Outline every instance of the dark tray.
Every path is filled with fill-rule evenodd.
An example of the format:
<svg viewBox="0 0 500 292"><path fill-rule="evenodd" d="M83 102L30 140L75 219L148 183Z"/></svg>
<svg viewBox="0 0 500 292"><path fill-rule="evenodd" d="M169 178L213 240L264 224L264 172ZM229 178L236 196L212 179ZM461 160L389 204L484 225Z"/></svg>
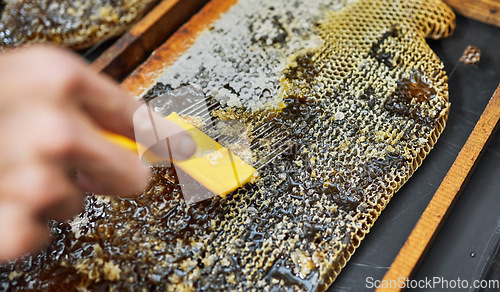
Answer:
<svg viewBox="0 0 500 292"><path fill-rule="evenodd" d="M447 126L437 144L416 173L392 199L351 259L328 291L372 291L366 287L371 282L382 279L463 146L500 81L500 28L484 24L457 15L457 29L451 38L437 41L429 41L430 46L442 60L449 78L451 109ZM432 247L414 276L414 280L423 280L441 277L445 280L467 280L471 285L473 280L484 279L500 279L500 258L497 252L500 236L500 166L500 136L498 132L492 139L468 184L464 190ZM467 45L474 45L481 49L481 61L476 65L468 66L458 61Z"/></svg>

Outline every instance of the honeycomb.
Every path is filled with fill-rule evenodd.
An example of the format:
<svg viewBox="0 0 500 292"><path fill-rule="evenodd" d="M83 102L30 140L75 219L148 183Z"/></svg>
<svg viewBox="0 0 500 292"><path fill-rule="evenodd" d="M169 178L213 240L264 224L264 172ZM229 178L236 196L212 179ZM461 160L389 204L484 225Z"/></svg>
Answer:
<svg viewBox="0 0 500 292"><path fill-rule="evenodd" d="M135 21L140 18L155 0L81 0L75 1L43 0L39 1L29 0L9 0L0 2L0 48L13 47L28 43L49 42L78 49L86 48L103 40L119 35L124 31Z"/></svg>
<svg viewBox="0 0 500 292"><path fill-rule="evenodd" d="M222 198L218 197L186 206L173 168L158 168L154 170L150 189L136 199L105 198L95 195L88 196L84 212L70 222L51 222L53 241L40 254L27 256L17 261L0 267L0 290L58 290L227 291L324 291L333 282L391 198L416 170L436 142L445 125L449 109L447 78L441 62L425 42L425 38L441 38L452 34L455 15L439 0L379 0L339 1L333 0L295 1L241 0L198 39L195 44L170 67L166 68L154 86L142 98L150 100L185 84L195 84L207 98L219 101L224 108L215 114L224 119L238 119L250 125L274 124L289 137L290 149L260 170L260 179ZM272 136L268 147L259 148L258 152L271 153L274 141ZM168 112L167 105L155 104L157 112Z"/></svg>
<svg viewBox="0 0 500 292"><path fill-rule="evenodd" d="M480 60L481 54L481 52L479 48L475 46L467 46L459 60L461 62L462 62L467 65L473 65L477 64Z"/></svg>

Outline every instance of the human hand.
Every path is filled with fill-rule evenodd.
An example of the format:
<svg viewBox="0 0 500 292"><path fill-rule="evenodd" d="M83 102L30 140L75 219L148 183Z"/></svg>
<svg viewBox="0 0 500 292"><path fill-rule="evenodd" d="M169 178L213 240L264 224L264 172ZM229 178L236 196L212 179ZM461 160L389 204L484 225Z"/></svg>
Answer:
<svg viewBox="0 0 500 292"><path fill-rule="evenodd" d="M143 191L150 173L149 168L141 163L137 155L119 147L103 138L100 132L106 130L134 139L133 114L140 104L125 93L111 80L95 73L81 60L68 51L51 47L32 47L0 54L0 261L12 259L41 246L48 239L47 219L65 220L70 218L81 211L85 192L93 192L105 195L128 195ZM182 132L171 140L172 153L179 153L178 158L188 158L196 148L188 133ZM170 129L174 130L176 126L172 124ZM79 176L74 176L76 170Z"/></svg>

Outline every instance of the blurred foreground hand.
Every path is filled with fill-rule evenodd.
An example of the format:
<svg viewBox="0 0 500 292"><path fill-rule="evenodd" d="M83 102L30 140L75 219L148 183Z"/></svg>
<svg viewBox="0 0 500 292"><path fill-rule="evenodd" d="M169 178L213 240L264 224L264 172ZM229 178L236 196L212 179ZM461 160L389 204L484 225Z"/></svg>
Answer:
<svg viewBox="0 0 500 292"><path fill-rule="evenodd" d="M137 155L118 146L103 138L100 132L106 130L134 139L133 115L140 104L124 92L111 80L94 72L77 55L62 49L43 46L39 46L0 53L0 262L13 259L42 246L49 237L47 219L68 220L81 211L85 192L93 192L105 195L130 195L142 192L146 185L150 172L149 168L141 163ZM195 147L189 135L177 135L177 142L173 141L172 152L178 151L187 158L194 152Z"/></svg>

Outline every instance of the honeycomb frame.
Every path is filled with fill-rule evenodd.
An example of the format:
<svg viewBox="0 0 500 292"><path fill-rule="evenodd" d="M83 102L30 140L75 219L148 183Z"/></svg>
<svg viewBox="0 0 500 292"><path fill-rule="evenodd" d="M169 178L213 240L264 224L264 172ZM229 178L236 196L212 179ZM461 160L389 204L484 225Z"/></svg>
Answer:
<svg viewBox="0 0 500 292"><path fill-rule="evenodd" d="M173 176L170 170L157 171L155 185L137 200L116 200L94 197L89 198L86 212L70 223L55 225L53 229L57 241L42 254L42 259L56 257L47 263L57 263L53 269L83 287L92 288L105 284L118 289L122 287L116 279L134 279L146 285L163 285L155 277L165 276L168 281L165 289L176 290L222 290L226 289L249 290L281 290L293 287L297 290L326 290L350 258L391 198L412 175L435 144L445 126L449 108L446 78L442 65L425 43L424 37L440 38L450 34L454 26L454 17L451 11L439 1L430 1L430 5L438 8L438 12L434 11L436 21L422 21L412 37L421 41L420 45L416 60L423 56L432 56L423 68L410 66L399 71L390 82L385 82L380 92L374 87L367 95L377 95L376 105L382 107L389 103L392 117L403 119L407 113L399 108L408 90L414 92L425 101L436 99L440 106L438 111L433 112L431 107L424 107L423 112L417 112L416 118L432 117L428 127L412 154L411 163L404 175L391 182L378 197L363 210L369 215L359 221L355 231L344 237L334 237L339 244L336 249L331 246L329 257L319 258L319 265L313 261L314 256L295 251L309 252L309 245L300 245L291 252L281 257L280 253L288 249L277 250L272 244L281 240L285 243L286 235L278 232L257 255L258 265L235 276L225 275L224 270L230 270L239 265L225 255L237 254L246 231L241 226L229 224L232 215L224 212L232 210L239 214L256 212L256 207L282 203L279 196L274 197L277 201L267 200L253 200L246 187L225 199L217 198L197 206L186 206L179 202ZM328 21L342 16L346 9L352 9L358 3L374 3L380 1L320 1L313 3L327 3L331 6L317 6L319 12L306 22L294 23L296 29L306 24L313 29L304 33L308 40L307 46L295 37L296 43L289 46L290 51L282 50L278 74L274 74L272 86L258 81L259 86L269 86L270 94L259 103L245 104L249 98L232 95L225 90L218 97L219 88L204 86L203 78L193 79L188 70L175 72L199 53L196 42L200 42L204 52L211 46L199 40L222 28L216 24L198 37L195 44L166 69L162 68L158 78L152 83L156 83L143 97L152 98L183 84L187 79L205 89L207 95L236 108L225 112L230 115L240 115L251 122L253 114L279 107L282 101L299 100L298 107L322 100L322 95L310 94L315 88L309 84L322 80L321 76L303 76L314 81L304 84L294 79L295 64L303 62L319 73L323 69L315 63L321 55L321 47L339 41L320 28L316 30L312 23L317 21L328 27ZM366 49L375 48L366 58L370 68L384 69L394 63L394 58L376 55L385 48L384 43L387 39L394 41L400 38L400 33L393 33L393 26L389 25L378 31L377 40L382 40L377 48L372 40L367 44ZM267 28L273 32L267 35L257 28L252 31L259 36L256 40L274 54L279 48L283 33L279 25L275 25L271 19ZM369 104L370 99L361 99L365 86L353 91L349 84L336 83L341 90L331 97L336 100L355 100L361 109ZM187 222L183 216L216 218L221 226L210 226L211 222L198 219L193 221L194 230L186 229L189 233L177 234L163 233L162 228L170 229ZM307 244L314 243L316 226L309 227L304 224L281 229L301 235L313 236L304 239ZM128 239L130 258L112 254L114 241ZM115 216L126 218L125 223L151 232L146 239L137 234L136 229L121 227ZM205 233L196 227L214 228L214 237L207 237L206 245L192 238L203 237ZM350 119L351 115L338 111L331 116L335 125ZM279 179L279 166L276 162L262 178L272 174L271 182ZM11 275L16 282L19 277L17 271L24 265L22 261L10 267ZM187 274L179 276L174 270L157 275L158 270L173 268L187 269ZM72 243L62 254L52 255L62 241ZM162 215L170 222L167 226L155 225L153 220ZM250 116L238 109L238 101L254 110ZM281 278L276 281L271 272L280 277L292 274L292 285ZM234 7L245 10L249 2L241 0ZM274 264L284 262L293 266L288 274L286 269ZM211 60L202 54L200 62L190 61L196 64L205 64ZM220 18L238 19L231 10ZM87 251L85 258L77 258L78 252L83 248ZM423 1L409 0L393 2L422 4ZM418 105L420 98L411 98L410 107ZM41 268L36 266L28 270L27 276ZM320 164L328 171L335 172L335 168ZM246 261L253 260L251 254L240 258ZM178 263L169 263L178 256L183 259ZM49 285L51 281L46 279L36 283ZM331 58L332 62L342 65L342 60ZM350 212L348 201L344 207L339 202L339 208L346 208ZM193 260L203 254L201 264ZM324 39L333 38L333 41L321 41L321 35ZM403 29L403 37L405 27L396 27L395 31ZM171 217L167 216L168 211L177 215ZM2 280L2 267L0 267L0 285ZM240 202L248 202L251 206L241 205ZM185 77L174 77L176 72ZM432 18L414 18L418 21ZM190 70L197 70L196 66L190 66ZM71 269L78 270L74 281L75 274ZM169 237L175 244L167 242ZM208 246L207 251L198 252ZM266 57L258 60L272 60ZM342 96L342 91L350 93ZM264 185L266 181L256 182ZM160 60L167 63L172 60ZM217 72L209 77L217 76ZM208 214L200 214L204 210Z"/></svg>

